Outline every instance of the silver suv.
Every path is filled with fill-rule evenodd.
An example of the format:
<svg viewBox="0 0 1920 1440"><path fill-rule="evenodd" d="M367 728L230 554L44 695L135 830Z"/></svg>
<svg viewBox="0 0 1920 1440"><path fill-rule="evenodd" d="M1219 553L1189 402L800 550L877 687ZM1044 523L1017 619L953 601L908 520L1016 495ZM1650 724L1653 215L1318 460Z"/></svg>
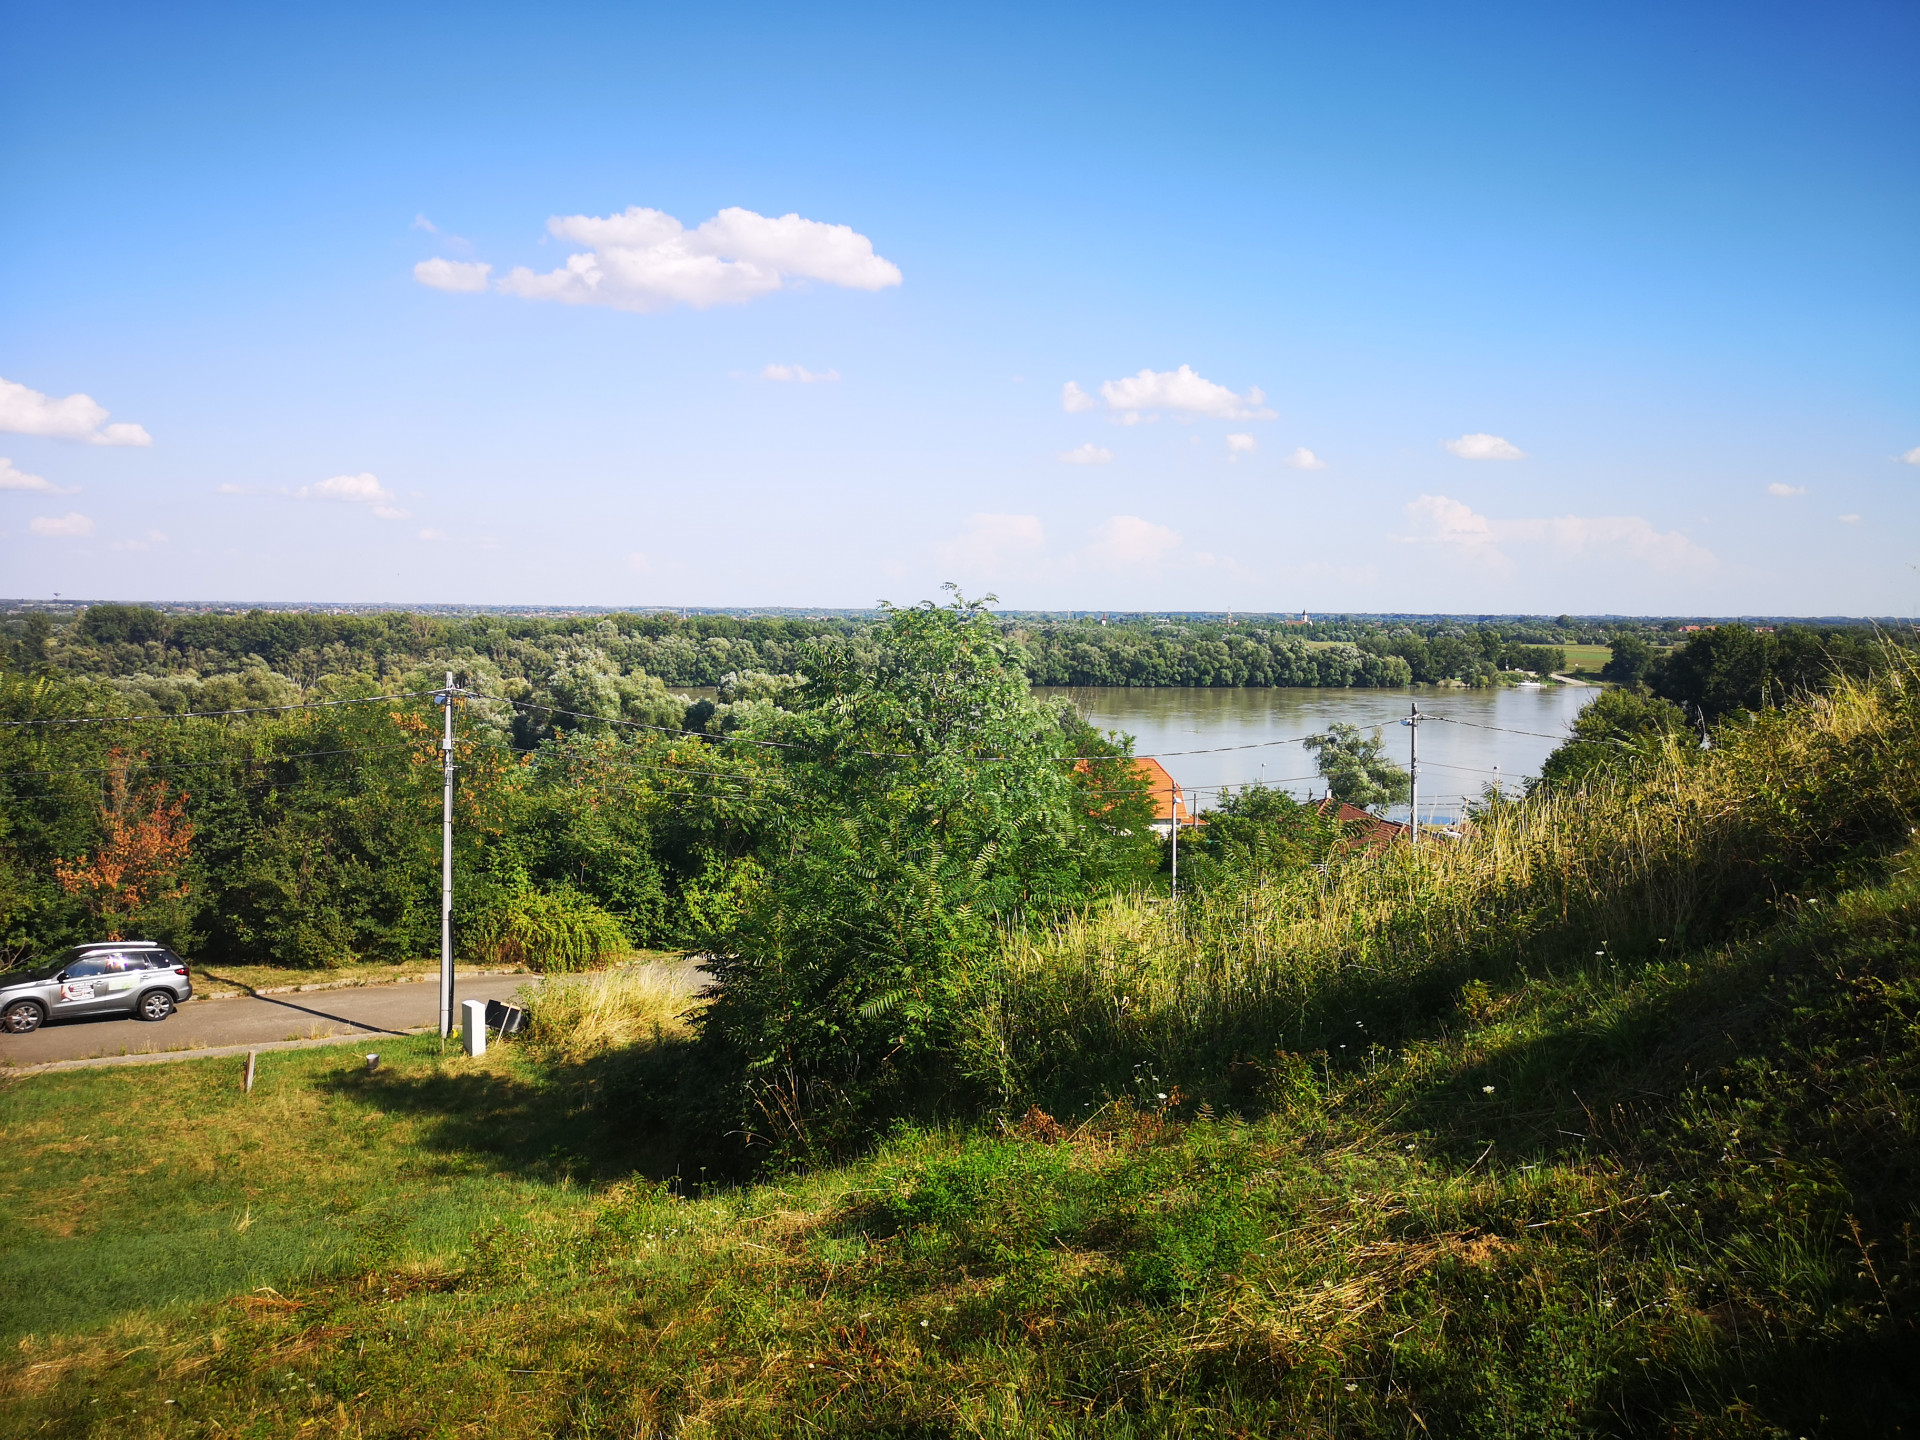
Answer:
<svg viewBox="0 0 1920 1440"><path fill-rule="evenodd" d="M49 1020L130 1012L146 1021L162 1021L193 994L187 964L159 943L149 941L99 942L75 947L38 969L0 975L0 1031L13 1034L29 1034Z"/></svg>

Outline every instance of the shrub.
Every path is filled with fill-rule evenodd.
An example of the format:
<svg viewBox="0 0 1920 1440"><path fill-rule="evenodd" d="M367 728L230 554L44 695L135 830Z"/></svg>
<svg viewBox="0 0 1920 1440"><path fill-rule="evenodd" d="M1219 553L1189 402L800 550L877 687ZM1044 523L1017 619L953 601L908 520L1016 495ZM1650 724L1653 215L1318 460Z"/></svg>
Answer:
<svg viewBox="0 0 1920 1440"><path fill-rule="evenodd" d="M617 918L567 886L545 891L528 888L514 891L475 922L467 939L469 950L490 962L522 965L537 972L549 973L587 970L628 949L628 939Z"/></svg>

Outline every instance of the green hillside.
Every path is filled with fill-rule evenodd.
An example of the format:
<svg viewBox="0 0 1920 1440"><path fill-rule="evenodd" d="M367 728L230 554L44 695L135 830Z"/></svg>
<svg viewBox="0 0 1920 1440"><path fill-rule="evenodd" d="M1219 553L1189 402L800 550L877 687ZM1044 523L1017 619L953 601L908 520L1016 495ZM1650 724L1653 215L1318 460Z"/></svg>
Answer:
<svg viewBox="0 0 1920 1440"><path fill-rule="evenodd" d="M807 1104L765 1118L787 1159L727 1180L698 1166L726 1149L688 1120L714 1059L673 998L617 977L573 981L538 1011L532 1040L473 1062L409 1041L375 1074L326 1051L277 1059L251 1099L219 1062L19 1078L0 1092L9 1152L0 1271L12 1348L1 1372L7 1433L79 1435L811 1435L1892 1436L1914 1431L1920 1047L1920 688L1902 668L1721 725L1711 750L1657 736L1577 788L1491 809L1471 837L1258 878L1228 874L1176 906L1123 892L964 956L950 980L942 1083L866 1138L816 1127L846 1112Z"/></svg>

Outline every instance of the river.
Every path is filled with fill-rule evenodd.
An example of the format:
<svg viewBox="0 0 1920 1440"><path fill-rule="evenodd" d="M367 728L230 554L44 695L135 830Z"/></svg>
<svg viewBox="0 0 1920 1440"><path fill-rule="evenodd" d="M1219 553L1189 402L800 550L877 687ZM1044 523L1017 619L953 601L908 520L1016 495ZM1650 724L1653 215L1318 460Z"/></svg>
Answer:
<svg viewBox="0 0 1920 1440"><path fill-rule="evenodd" d="M1036 688L1037 696L1068 696L1090 723L1135 736L1135 754L1158 756L1197 809L1211 805L1219 789L1262 780L1302 798L1325 789L1299 739L1341 721L1380 731L1390 757L1405 767L1411 730L1399 723L1416 699L1423 713L1435 717L1418 727L1421 820L1452 820L1497 777L1509 793L1538 772L1543 761L1567 734L1571 720L1601 691L1595 687L1549 686L1470 690L1430 687L1401 690L1326 688ZM1391 818L1406 819L1407 805L1388 811Z"/></svg>

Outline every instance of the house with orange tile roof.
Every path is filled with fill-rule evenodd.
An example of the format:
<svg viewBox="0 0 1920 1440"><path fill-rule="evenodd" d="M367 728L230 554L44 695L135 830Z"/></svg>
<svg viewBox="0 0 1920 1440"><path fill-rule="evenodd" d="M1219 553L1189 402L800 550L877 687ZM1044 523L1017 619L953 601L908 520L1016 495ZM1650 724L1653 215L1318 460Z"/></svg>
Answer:
<svg viewBox="0 0 1920 1440"><path fill-rule="evenodd" d="M1182 789L1160 762L1150 757L1136 757L1130 761L1135 777L1147 787L1153 809L1151 829L1164 838L1172 833L1176 815L1181 828L1190 828L1198 823L1190 811ZM1076 763L1076 769L1085 774L1091 769L1089 762L1082 760Z"/></svg>
<svg viewBox="0 0 1920 1440"><path fill-rule="evenodd" d="M1132 762L1136 776L1147 785L1154 807L1153 830L1164 837L1171 834L1176 823L1183 828L1191 827L1194 822L1181 788L1161 763L1152 757L1137 757Z"/></svg>
<svg viewBox="0 0 1920 1440"><path fill-rule="evenodd" d="M1409 838L1411 829L1409 824L1387 820L1366 810L1335 799L1329 795L1310 803L1320 816L1332 819L1339 828L1344 845L1369 851L1382 851L1395 843Z"/></svg>

